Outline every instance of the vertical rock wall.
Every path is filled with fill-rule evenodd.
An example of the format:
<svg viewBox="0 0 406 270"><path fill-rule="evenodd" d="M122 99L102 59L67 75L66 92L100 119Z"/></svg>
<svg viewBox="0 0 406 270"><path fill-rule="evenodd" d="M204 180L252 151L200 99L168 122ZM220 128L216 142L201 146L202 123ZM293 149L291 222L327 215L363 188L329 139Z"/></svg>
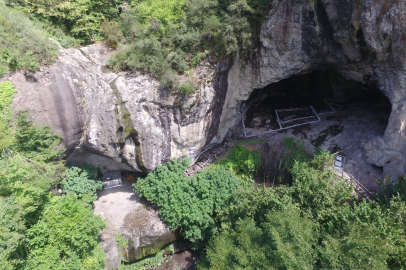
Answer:
<svg viewBox="0 0 406 270"><path fill-rule="evenodd" d="M18 91L13 104L15 111L28 110L31 114L31 118L39 125L50 125L56 133L63 137L63 144L71 155L68 159L68 164L79 165L84 162L91 163L105 170L114 169L134 170L145 172L151 171L158 165L166 162L170 159L189 156L193 159L203 147L209 143L216 134L222 107L227 89L227 74L230 64L227 60L216 63L207 60L194 70L196 92L187 98L162 88L157 80L146 74L127 72L116 73L110 70L104 65L111 52L101 44L97 44L79 49L62 49L55 64L49 67L42 67L38 73L28 75L21 72L11 73L1 79L11 81Z"/></svg>
<svg viewBox="0 0 406 270"><path fill-rule="evenodd" d="M374 165L384 167L384 176L396 179L405 173L406 138L404 128L406 120L406 45L406 0L391 1L377 0L373 1L361 0L357 1L321 0L314 1L296 0L286 0L284 1L274 1L274 5L262 27L260 41L255 57L257 61L244 66L244 60L238 58L229 73L228 82L229 86L221 118L218 140L224 137L239 117L242 102L246 100L254 89L263 87L294 75L306 73L316 70L332 70L349 79L379 88L392 102L392 112L384 137L374 139L365 145L365 152L368 162Z"/></svg>

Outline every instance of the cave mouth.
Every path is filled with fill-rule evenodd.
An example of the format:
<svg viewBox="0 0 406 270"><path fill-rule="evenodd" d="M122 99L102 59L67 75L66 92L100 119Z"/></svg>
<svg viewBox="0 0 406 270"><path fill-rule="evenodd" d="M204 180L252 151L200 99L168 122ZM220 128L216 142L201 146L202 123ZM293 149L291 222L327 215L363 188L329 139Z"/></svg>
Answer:
<svg viewBox="0 0 406 270"><path fill-rule="evenodd" d="M363 145L372 138L382 136L386 129L391 111L391 104L388 98L375 86L352 81L332 71L324 70L318 70L305 74L293 76L281 81L253 91L246 102L241 105L241 116L234 129L235 139L244 140L267 139L268 164L277 164L277 161L271 161L281 153L283 137L291 137L304 141L311 151L319 147L330 152L345 157L342 169L345 173L354 177L371 191L380 191L375 179L382 176L382 168L371 165L365 158Z"/></svg>
<svg viewBox="0 0 406 270"><path fill-rule="evenodd" d="M339 113L349 107L367 108L378 114L386 123L391 111L391 104L388 98L374 85L370 85L364 84L350 80L332 71L326 70L317 70L312 72L291 77L269 85L263 88L254 90L247 101L242 104L242 111L244 116L243 121L245 127L254 134L256 128L258 132L262 132L287 128L313 122L320 121L320 116L326 114L332 114L323 119L329 121L329 117L333 117L335 111Z"/></svg>

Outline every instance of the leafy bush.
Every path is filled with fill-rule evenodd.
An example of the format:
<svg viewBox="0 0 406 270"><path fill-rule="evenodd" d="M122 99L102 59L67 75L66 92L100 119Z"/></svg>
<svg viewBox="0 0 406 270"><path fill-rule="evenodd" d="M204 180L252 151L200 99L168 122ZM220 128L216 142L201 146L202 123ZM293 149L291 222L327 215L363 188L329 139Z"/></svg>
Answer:
<svg viewBox="0 0 406 270"><path fill-rule="evenodd" d="M158 166L156 170L143 179L139 179L134 186L135 190L149 201L157 204L160 208L160 214L164 221L172 229L182 228L184 237L201 246L202 243L207 240L216 233L217 229L215 218L218 212L222 210L235 200L234 193L240 185L240 180L232 173L222 168L214 168L200 172L195 177L186 177L183 171L187 168L189 161L175 161L171 160L166 166Z"/></svg>
<svg viewBox="0 0 406 270"><path fill-rule="evenodd" d="M210 243L207 249L207 255L208 261L204 260L199 265L198 269L241 269L254 270L261 269L265 270L270 269L312 269L316 259L316 252L313 248L317 240L317 225L307 218L302 218L298 209L289 204L283 211L269 211L262 222L258 225L253 219L246 219L238 221L235 226L235 230L226 230L213 238Z"/></svg>
<svg viewBox="0 0 406 270"><path fill-rule="evenodd" d="M194 86L193 83L189 82L184 82L186 83L181 84L179 88L179 91L182 95L187 96L191 95L192 94L196 91Z"/></svg>
<svg viewBox="0 0 406 270"><path fill-rule="evenodd" d="M24 154L26 157L46 162L55 160L62 155L65 150L63 147L56 150L57 147L60 143L62 138L59 135L53 134L51 128L48 126L41 127L35 126L31 121L27 120L29 115L25 112L18 114L17 124L16 131L15 135L17 143L14 147L17 151Z"/></svg>
<svg viewBox="0 0 406 270"><path fill-rule="evenodd" d="M157 19L163 23L163 25L175 24L180 22L185 16L184 8L185 4L185 0L144 0L139 2L136 2L133 6L137 13L142 23L146 24L150 23L151 18Z"/></svg>
<svg viewBox="0 0 406 270"><path fill-rule="evenodd" d="M233 150L226 160L219 163L229 170L233 172L241 177L246 180L247 184L251 180L257 175L257 171L260 164L260 155L258 150L251 152L246 148L238 144Z"/></svg>
<svg viewBox="0 0 406 270"><path fill-rule="evenodd" d="M9 197L1 198L0 196L0 262L2 266L2 269L9 270L15 269L15 265L20 265L24 262L24 258L26 255L26 251L24 247L25 241L25 236L24 234L26 229L23 210L16 202L15 197Z"/></svg>
<svg viewBox="0 0 406 270"><path fill-rule="evenodd" d="M40 221L27 231L28 243L28 250L29 254L24 269L103 269L104 265L104 254L99 245L98 234L105 226L100 217L93 214L92 208L82 201L77 200L75 196L57 196L50 199L43 212Z"/></svg>
<svg viewBox="0 0 406 270"><path fill-rule="evenodd" d="M239 51L244 56L248 55L254 47L252 41L257 39L255 32L266 12L269 1L258 1L234 0L228 1L198 0L162 0L156 1L148 0L134 1L130 7L125 8L121 14L119 22L120 33L105 30L109 40L122 44L119 50L107 64L116 69L134 69L148 72L162 82L164 86L169 85L163 82L163 75L169 71L182 73L186 70L198 65L202 59L210 54L223 57L235 54ZM171 86L179 91L179 85ZM180 86L183 93L185 87Z"/></svg>
<svg viewBox="0 0 406 270"><path fill-rule="evenodd" d="M6 149L11 147L15 142L14 129L12 126L12 113L10 108L14 95L16 91L11 83L7 81L0 84L0 131L1 129L0 136L0 152Z"/></svg>
<svg viewBox="0 0 406 270"><path fill-rule="evenodd" d="M348 203L355 198L350 193L352 189L344 185L343 181L335 178L325 165L330 159L329 154L318 151L313 159L295 162L291 170L293 181L291 186L282 186L270 189L266 188L247 188L236 193L237 198L231 206L220 213L219 219L222 229L215 237L211 239L207 248L207 255L203 257L197 269L311 269L315 268L334 269L403 269L405 265L406 204L399 195L392 196L383 206L373 202L362 201Z"/></svg>
<svg viewBox="0 0 406 270"><path fill-rule="evenodd" d="M95 174L97 169L90 165L84 164L82 168L75 167L71 167L65 171L65 175L61 183L63 192L64 194L68 194L72 193L76 195L80 199L84 198L88 202L92 202L97 200L97 191L102 189L103 185L103 182L96 179Z"/></svg>
<svg viewBox="0 0 406 270"><path fill-rule="evenodd" d="M347 200L354 199L354 196L352 195L353 187L348 185L342 180L334 175L333 171L331 169L325 170L319 168L320 164L319 154L314 157L311 161L305 162L296 161L290 171L292 175L293 181L290 191L290 196L300 205L302 210L307 215L321 222L327 222L332 219L335 218L330 215L347 203Z"/></svg>
<svg viewBox="0 0 406 270"><path fill-rule="evenodd" d="M7 81L0 83L0 111L11 105L14 95L17 91L15 90L14 86L11 82Z"/></svg>
<svg viewBox="0 0 406 270"><path fill-rule="evenodd" d="M43 64L49 64L53 62L59 51L56 43L50 41L33 22L28 19L23 13L5 6L4 4L0 3L0 77L10 70L25 69L35 71Z"/></svg>
<svg viewBox="0 0 406 270"><path fill-rule="evenodd" d="M295 140L294 138L290 137L285 137L283 143L287 150L287 152L283 154L280 167L281 165L285 170L289 171L292 168L296 161L300 162L304 162L310 159L311 158L311 154L309 153L309 149L304 145L303 141L299 139Z"/></svg>
<svg viewBox="0 0 406 270"><path fill-rule="evenodd" d="M74 37L84 43L89 43L101 39L101 25L103 21L113 19L117 17L119 12L118 8L120 5L121 1L113 0L86 0L82 1L60 0L25 0L29 11L42 21L50 23L61 27Z"/></svg>

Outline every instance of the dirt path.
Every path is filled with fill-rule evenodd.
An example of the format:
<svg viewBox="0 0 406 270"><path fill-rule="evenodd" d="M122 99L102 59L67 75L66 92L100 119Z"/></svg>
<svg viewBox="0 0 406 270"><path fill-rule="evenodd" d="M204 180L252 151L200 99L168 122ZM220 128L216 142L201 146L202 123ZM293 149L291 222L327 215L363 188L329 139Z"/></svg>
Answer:
<svg viewBox="0 0 406 270"><path fill-rule="evenodd" d="M143 206L141 200L137 194L133 191L132 183L125 179L123 181L123 186L105 190L99 192L98 195L99 199L94 202L94 212L97 216L98 213L107 223L108 229L118 233L124 224L124 219L126 215L135 210Z"/></svg>

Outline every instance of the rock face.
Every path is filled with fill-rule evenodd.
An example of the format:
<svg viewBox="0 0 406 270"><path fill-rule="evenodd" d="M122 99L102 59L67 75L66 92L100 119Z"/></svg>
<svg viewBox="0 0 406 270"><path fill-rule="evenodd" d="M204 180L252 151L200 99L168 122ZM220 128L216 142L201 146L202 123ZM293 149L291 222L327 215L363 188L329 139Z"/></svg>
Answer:
<svg viewBox="0 0 406 270"><path fill-rule="evenodd" d="M19 72L9 74L1 79L11 81L18 90L13 104L16 111L21 110L29 110L34 121L41 125L49 124L55 132L63 137L63 144L72 154L68 160L68 164L75 164L82 159L104 169L123 169L147 172L172 158L188 156L192 158L198 154L200 149L209 143L217 132L214 123L218 123L227 87L227 73L229 65L225 61L214 65L206 61L194 71L197 89L196 93L189 97L183 97L160 87L159 83L148 75L130 72L114 73L103 65L111 52L100 44L78 49L62 49L55 64L49 67L42 67L39 72L29 75Z"/></svg>
<svg viewBox="0 0 406 270"><path fill-rule="evenodd" d="M295 75L318 70L331 70L349 79L379 88L392 102L392 112L384 136L365 143L365 154L369 163L384 168L384 175L395 179L405 173L406 138L405 134L406 102L406 2L402 0L385 1L381 0L285 0L275 1L261 28L260 42L255 53L248 62L236 57L233 63L226 61L211 65L207 60L193 72L198 90L194 95L184 98L161 89L157 81L145 74L127 72L115 73L104 67L105 60L111 53L101 45L93 45L85 48L63 50L55 64L50 67L44 67L37 74L27 75L19 72L3 77L14 83L19 91L14 102L14 108L30 110L34 119L41 124L50 124L56 132L63 136L65 146L71 149L78 145L83 149L74 154L78 159L84 152L107 157L115 167L125 166L130 169L147 172L171 158L189 156L193 158L209 143L222 141L239 118L242 102L247 100L252 91Z"/></svg>
<svg viewBox="0 0 406 270"><path fill-rule="evenodd" d="M149 210L144 208L134 211L125 217L123 235L128 241L127 245L125 248L124 261L131 262L155 254L165 245L181 238L180 234L169 229L169 227L162 222L159 217L157 211Z"/></svg>
<svg viewBox="0 0 406 270"><path fill-rule="evenodd" d="M147 202L144 198L140 198L137 193L135 193L131 182L123 178L123 185L115 188L102 190L98 194L98 199L93 202L95 215L100 215L106 224L106 228L100 233L101 246L105 253L106 261L106 269L117 269L120 265L122 261L131 262L155 254L164 246L182 238L178 231L172 231L160 218L157 206ZM180 247L176 248L179 252Z"/></svg>
<svg viewBox="0 0 406 270"><path fill-rule="evenodd" d="M405 132L406 114L406 49L404 45L406 41L406 1L366 0L354 1L323 0L311 1L289 0L291 1L274 1L273 7L262 26L260 39L261 43L252 61L243 67L243 62L238 57L228 76L228 90L221 118L217 139L221 140L238 119L242 102L247 100L253 89L261 88L294 75L306 73L316 70L332 70L352 80L379 88L392 102L392 112L383 138L376 138L365 144L365 154L369 163L378 166L383 166L384 176L396 179L405 173L406 136Z"/></svg>

